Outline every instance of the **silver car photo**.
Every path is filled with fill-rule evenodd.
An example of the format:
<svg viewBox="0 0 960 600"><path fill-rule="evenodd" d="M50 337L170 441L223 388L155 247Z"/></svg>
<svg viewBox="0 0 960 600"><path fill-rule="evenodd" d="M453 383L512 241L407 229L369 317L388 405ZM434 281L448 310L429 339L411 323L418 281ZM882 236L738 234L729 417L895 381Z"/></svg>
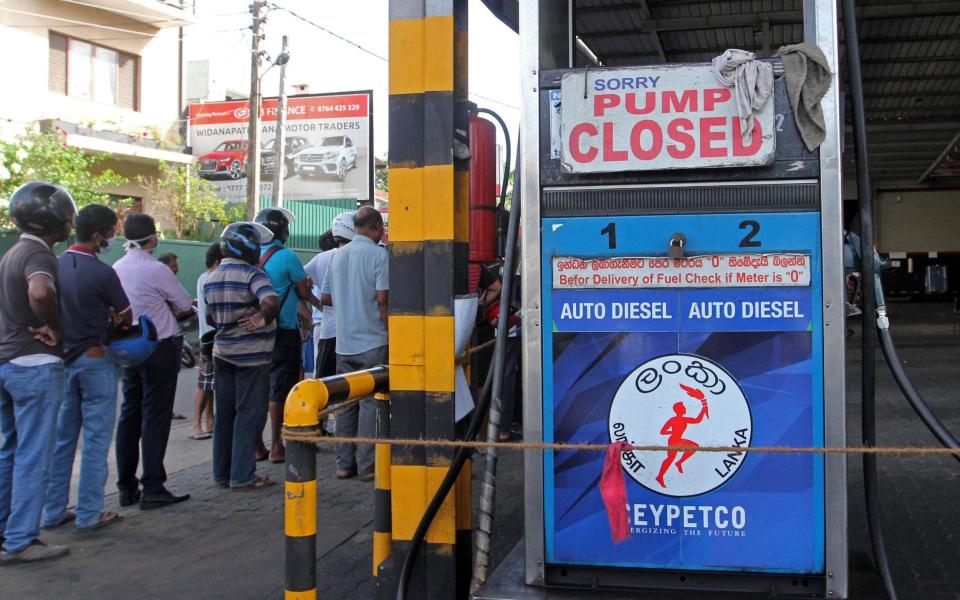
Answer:
<svg viewBox="0 0 960 600"><path fill-rule="evenodd" d="M295 173L302 177L318 176L322 175L335 176L341 180L345 179L348 170L356 167L357 157L356 147L348 136L330 136L321 139L316 145L301 150L294 160Z"/></svg>

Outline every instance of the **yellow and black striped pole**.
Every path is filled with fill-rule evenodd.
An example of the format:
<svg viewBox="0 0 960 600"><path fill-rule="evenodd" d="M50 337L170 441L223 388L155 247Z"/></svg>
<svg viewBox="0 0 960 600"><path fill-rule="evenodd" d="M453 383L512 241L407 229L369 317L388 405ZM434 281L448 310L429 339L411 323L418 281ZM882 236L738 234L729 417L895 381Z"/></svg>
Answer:
<svg viewBox="0 0 960 600"><path fill-rule="evenodd" d="M454 400L454 295L466 293L466 266L469 223L469 180L465 165L455 164L455 140L467 145L466 82L466 32L467 0L390 0L390 52L389 75L391 221L390 226L390 309L391 437L455 439ZM392 447L391 488L393 554L381 570L380 590L390 590L426 508L447 471L454 453L451 449ZM419 551L407 595L410 599L453 600L462 586L458 584L458 553L464 550L457 540L459 506L456 487L446 498Z"/></svg>
<svg viewBox="0 0 960 600"><path fill-rule="evenodd" d="M313 600L317 599L316 582L317 491L316 470L316 445L308 441L286 440L285 519L286 552L285 563L285 600ZM284 413L284 426L286 430L319 435L319 413L330 402L340 402L365 397L388 388L389 384L388 367L380 366L372 369L329 377L319 380L306 380L297 384L287 396Z"/></svg>
<svg viewBox="0 0 960 600"><path fill-rule="evenodd" d="M389 444L377 444L375 450L375 471L373 551L373 574L377 576L379 567L390 555L392 550L391 497L391 452ZM380 439L390 438L390 402L389 393L384 393L375 394L377 402L376 418L377 420L376 437Z"/></svg>

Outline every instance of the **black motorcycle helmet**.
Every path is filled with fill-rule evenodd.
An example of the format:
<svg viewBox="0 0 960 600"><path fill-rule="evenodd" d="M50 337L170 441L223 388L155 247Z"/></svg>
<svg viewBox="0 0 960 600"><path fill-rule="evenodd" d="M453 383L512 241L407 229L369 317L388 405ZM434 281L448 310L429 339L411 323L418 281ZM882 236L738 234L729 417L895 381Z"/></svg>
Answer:
<svg viewBox="0 0 960 600"><path fill-rule="evenodd" d="M236 222L227 226L221 234L221 251L223 258L232 258L242 260L253 265L258 264L260 256L260 245L269 242L272 238L272 232L267 228L259 223L243 222Z"/></svg>
<svg viewBox="0 0 960 600"><path fill-rule="evenodd" d="M294 222L294 215L287 209L271 207L260 210L255 217L254 222L261 224L269 229L273 234L273 238L285 244L289 237L289 226Z"/></svg>
<svg viewBox="0 0 960 600"><path fill-rule="evenodd" d="M9 204L9 214L22 232L40 236L61 233L64 240L69 233L68 227L78 211L73 198L64 188L45 182L31 182L21 186L12 194Z"/></svg>

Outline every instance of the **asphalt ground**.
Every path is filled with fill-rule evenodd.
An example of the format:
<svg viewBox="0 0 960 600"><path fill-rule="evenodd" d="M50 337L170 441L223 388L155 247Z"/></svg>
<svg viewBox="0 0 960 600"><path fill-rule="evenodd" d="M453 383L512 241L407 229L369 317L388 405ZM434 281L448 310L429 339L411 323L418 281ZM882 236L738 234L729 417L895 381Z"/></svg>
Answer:
<svg viewBox="0 0 960 600"><path fill-rule="evenodd" d="M284 553L282 488L277 486L261 492L233 492L215 487L211 477L210 442L190 440L190 420L174 422L167 459L170 489L194 494L189 502L145 513L136 508L118 509L112 474L108 484L107 510L120 510L125 520L99 532L77 534L68 527L41 534L44 540L71 546L70 556L44 564L11 566L0 570L0 599L203 599L229 598L278 599L283 597ZM900 600L960 600L960 569L954 567L960 554L960 466L950 457L884 456L879 458L883 527ZM373 484L335 480L333 448L325 447L318 454L318 598L369 600L376 595L371 565ZM960 335L953 335L955 318L949 304L892 304L892 329L906 368L919 389L952 431L960 432L960 401L957 383L960 373ZM854 457L848 463L849 489L850 599L883 599L882 588L872 566L863 500L861 459ZM518 453L501 453L492 557L496 566L522 537L522 461ZM900 395L879 355L877 393L880 445L935 446L935 442ZM848 430L850 445L859 444L859 333L850 338L847 348ZM181 372L176 409L190 415L196 370ZM666 600L695 597L688 594L650 595L614 593L597 598L654 598ZM260 463L260 473L282 482L284 466ZM476 482L483 464L474 464L475 498L480 494Z"/></svg>

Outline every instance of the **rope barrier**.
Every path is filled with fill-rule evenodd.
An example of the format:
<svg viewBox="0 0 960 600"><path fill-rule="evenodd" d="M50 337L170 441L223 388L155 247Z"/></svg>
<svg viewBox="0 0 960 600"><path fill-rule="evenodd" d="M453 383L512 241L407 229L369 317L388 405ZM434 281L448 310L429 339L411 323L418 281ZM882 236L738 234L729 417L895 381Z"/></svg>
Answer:
<svg viewBox="0 0 960 600"><path fill-rule="evenodd" d="M409 446L455 448L461 447L478 448L494 448L517 451L522 450L587 451L605 452L611 444L582 444L527 442L464 441L436 439L382 439L367 437L347 437L323 436L307 431L300 431L283 428L283 439L290 441L325 444L350 443L364 445L382 444L396 446ZM834 454L949 455L960 454L960 449L919 447L751 447L725 446L702 446L695 448L688 446L654 445L631 445L624 451L687 451L693 449L697 452L720 453L799 454Z"/></svg>

